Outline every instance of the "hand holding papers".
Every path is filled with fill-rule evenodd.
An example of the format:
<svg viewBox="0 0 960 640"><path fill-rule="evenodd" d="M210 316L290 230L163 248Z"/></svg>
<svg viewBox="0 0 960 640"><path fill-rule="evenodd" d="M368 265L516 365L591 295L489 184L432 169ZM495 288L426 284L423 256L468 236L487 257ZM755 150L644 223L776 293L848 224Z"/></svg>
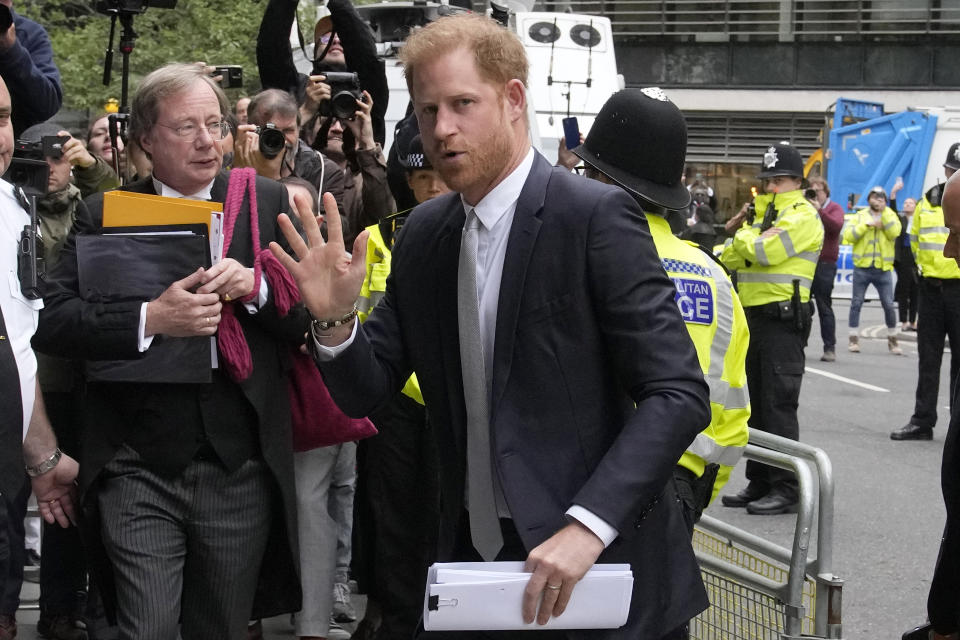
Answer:
<svg viewBox="0 0 960 640"><path fill-rule="evenodd" d="M423 617L425 630L510 630L618 628L626 623L629 612L633 581L633 576L629 566L624 564L595 565L574 588L569 604L562 615L550 618L546 624L524 623L521 607L524 591L532 574L524 571L524 562L491 562L487 563L437 563L428 571Z"/></svg>

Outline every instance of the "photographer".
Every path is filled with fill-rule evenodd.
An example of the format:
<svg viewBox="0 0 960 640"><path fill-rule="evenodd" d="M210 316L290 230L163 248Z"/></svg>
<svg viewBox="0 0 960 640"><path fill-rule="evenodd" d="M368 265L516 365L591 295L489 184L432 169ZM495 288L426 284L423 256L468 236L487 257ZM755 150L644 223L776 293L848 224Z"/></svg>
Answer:
<svg viewBox="0 0 960 640"><path fill-rule="evenodd" d="M320 102L329 94L329 86L324 82L323 73L329 71L343 72L349 70L357 73L360 86L373 97L371 120L375 140L382 145L386 139L384 117L388 106L389 94L383 61L377 58L376 47L372 34L349 0L329 0L327 6L331 15L318 21L314 33L314 69L311 77L298 73L294 64L288 37L295 19L297 0L270 0L264 14L257 40L257 59L262 85L266 88L278 88L290 92L302 106L303 123L317 113Z"/></svg>
<svg viewBox="0 0 960 640"><path fill-rule="evenodd" d="M345 119L335 117L327 118L320 128L314 146L337 164L344 172L344 195L343 206L348 224L349 233L345 234L345 241L351 244L359 232L368 226L375 224L395 210L395 204L387 184L386 161L380 145L374 140L371 118L373 104L369 92L363 92L363 100L356 100L356 110L351 118Z"/></svg>
<svg viewBox="0 0 960 640"><path fill-rule="evenodd" d="M339 207L343 208L344 188L343 172L337 164L307 146L298 138L299 124L297 106L291 94L275 89L269 89L255 95L248 108L248 125L240 125L234 148L234 168L253 167L259 175L276 180L289 175L302 177L318 188L321 193L329 192L333 194Z"/></svg>
<svg viewBox="0 0 960 640"><path fill-rule="evenodd" d="M48 34L40 24L19 15L12 9L12 0L0 0L0 73L6 82L14 107L12 118L14 136L33 124L47 120L58 112L62 103L62 91L60 73L53 60L52 48Z"/></svg>

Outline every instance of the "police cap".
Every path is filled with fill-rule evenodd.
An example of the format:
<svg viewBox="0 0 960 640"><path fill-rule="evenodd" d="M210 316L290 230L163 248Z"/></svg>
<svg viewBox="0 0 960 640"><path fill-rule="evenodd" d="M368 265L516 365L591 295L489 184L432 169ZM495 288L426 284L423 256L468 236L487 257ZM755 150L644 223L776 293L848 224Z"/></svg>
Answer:
<svg viewBox="0 0 960 640"><path fill-rule="evenodd" d="M800 153L785 140L770 146L763 155L760 172L756 176L761 179L782 176L803 177L803 162Z"/></svg>
<svg viewBox="0 0 960 640"><path fill-rule="evenodd" d="M602 107L583 144L571 151L634 195L666 209L679 210L689 206L691 197L682 180L687 141L687 129L684 116L658 87L639 89L624 89L612 95Z"/></svg>
<svg viewBox="0 0 960 640"><path fill-rule="evenodd" d="M960 169L960 142L955 142L949 148L945 162L943 166L954 170Z"/></svg>

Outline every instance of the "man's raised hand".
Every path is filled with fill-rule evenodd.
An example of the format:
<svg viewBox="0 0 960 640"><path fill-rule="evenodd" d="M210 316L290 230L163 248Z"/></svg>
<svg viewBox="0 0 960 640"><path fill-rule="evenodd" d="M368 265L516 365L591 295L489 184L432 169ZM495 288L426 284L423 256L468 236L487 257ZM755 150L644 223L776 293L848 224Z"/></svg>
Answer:
<svg viewBox="0 0 960 640"><path fill-rule="evenodd" d="M328 240L324 241L317 220L309 209L299 207L298 215L306 237L306 243L297 232L287 214L279 214L278 223L297 259L292 258L275 242L270 243L270 250L296 281L304 304L314 317L321 320L334 320L345 316L351 312L358 297L366 272L365 258L368 232L364 231L355 239L352 255L347 253L343 243L342 226L335 198L329 193L323 193L323 202L327 226Z"/></svg>

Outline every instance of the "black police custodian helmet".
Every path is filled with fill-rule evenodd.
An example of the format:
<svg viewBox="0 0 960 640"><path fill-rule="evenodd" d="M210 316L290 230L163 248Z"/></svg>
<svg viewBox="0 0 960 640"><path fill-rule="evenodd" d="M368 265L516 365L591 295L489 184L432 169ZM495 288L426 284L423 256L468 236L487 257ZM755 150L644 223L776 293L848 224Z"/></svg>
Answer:
<svg viewBox="0 0 960 640"><path fill-rule="evenodd" d="M764 154L761 163L761 171L757 174L757 178L768 178L782 176L790 176L803 179L803 171L804 165L800 153L786 141L782 141L769 147Z"/></svg>
<svg viewBox="0 0 960 640"><path fill-rule="evenodd" d="M573 149L574 153L630 192L654 204L668 209L677 210L687 207L692 199L682 180L687 140L686 122L680 111L659 88L621 90L610 97L601 109L584 143Z"/></svg>
<svg viewBox="0 0 960 640"><path fill-rule="evenodd" d="M417 133L409 142L406 148L406 153L398 156L401 165L408 171L423 169L429 170L433 168L429 160L424 152L421 136Z"/></svg>
<svg viewBox="0 0 960 640"><path fill-rule="evenodd" d="M945 162L943 166L954 170L960 170L960 142L956 142L951 145L948 151Z"/></svg>

